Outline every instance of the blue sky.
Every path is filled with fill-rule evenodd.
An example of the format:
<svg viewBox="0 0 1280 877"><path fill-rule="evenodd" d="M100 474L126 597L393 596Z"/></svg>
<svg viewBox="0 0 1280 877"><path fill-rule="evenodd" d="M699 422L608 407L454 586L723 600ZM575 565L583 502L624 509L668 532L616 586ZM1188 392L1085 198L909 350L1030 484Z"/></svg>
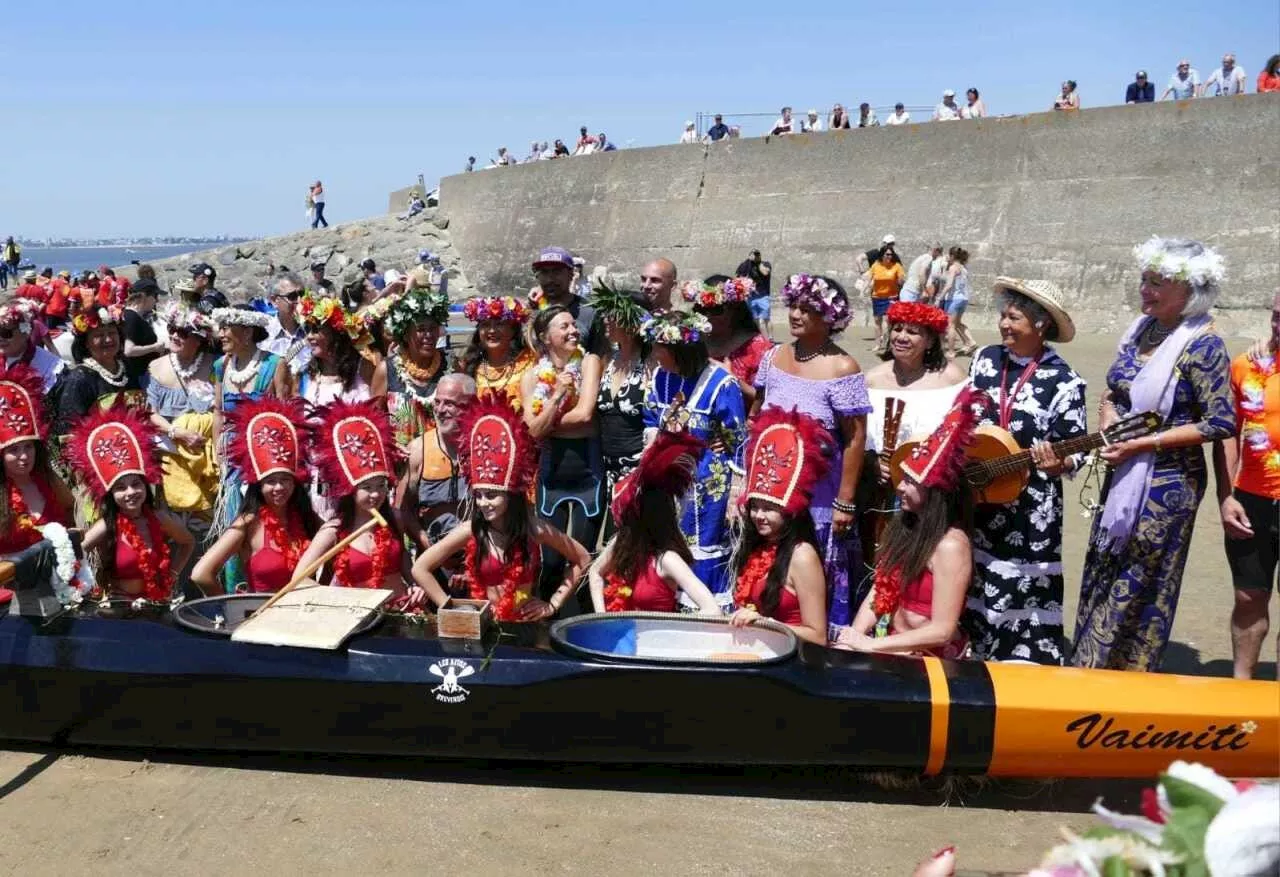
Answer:
<svg viewBox="0 0 1280 877"><path fill-rule="evenodd" d="M1047 110L1065 77L1078 80L1084 107L1123 102L1124 87L1143 66L1161 91L1180 56L1189 57L1204 79L1231 50L1252 81L1268 56L1280 50L1280 4L1273 0L1138 3L926 2L671 2L411 2L368 0L358 3L225 0L209 3L8 0L4 14L7 38L0 47L0 88L9 122L0 149L0 234L96 236L140 234L277 234L302 226L306 183L319 176L326 184L331 222L381 213L389 190L458 172L469 154L483 166L502 144L523 158L532 139L576 138L579 125L605 131L620 146L671 143L695 111L774 112L783 104L826 111L834 103L932 105L944 88L978 87L993 114Z"/></svg>

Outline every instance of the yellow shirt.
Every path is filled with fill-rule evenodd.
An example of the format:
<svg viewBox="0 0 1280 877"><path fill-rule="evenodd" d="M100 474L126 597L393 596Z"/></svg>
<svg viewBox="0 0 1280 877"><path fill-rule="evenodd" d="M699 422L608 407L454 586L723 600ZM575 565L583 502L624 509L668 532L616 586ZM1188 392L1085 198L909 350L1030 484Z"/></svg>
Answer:
<svg viewBox="0 0 1280 877"><path fill-rule="evenodd" d="M481 397L488 396L505 395L516 413L522 412L521 383L523 376L536 362L536 357L533 351L526 348L509 366L494 368L483 362L478 366L475 377L477 386L477 395Z"/></svg>

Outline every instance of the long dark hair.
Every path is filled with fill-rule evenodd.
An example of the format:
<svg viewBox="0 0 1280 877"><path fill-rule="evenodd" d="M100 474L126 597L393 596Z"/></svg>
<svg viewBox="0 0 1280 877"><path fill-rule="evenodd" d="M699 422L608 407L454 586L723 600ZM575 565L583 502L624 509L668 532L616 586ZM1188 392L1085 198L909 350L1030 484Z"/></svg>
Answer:
<svg viewBox="0 0 1280 877"><path fill-rule="evenodd" d="M518 557L525 562L529 561L530 545L529 525L530 511L526 494L519 492L508 492L508 505L501 529L507 538L507 563L511 563ZM471 527L476 546L476 563L478 568L488 556L488 549L492 528L479 509L474 507L474 499L471 517Z"/></svg>
<svg viewBox="0 0 1280 877"><path fill-rule="evenodd" d="M695 379L705 370L709 363L709 355L704 341L700 339L692 342L672 344L659 344L671 353L676 365L676 371L683 379Z"/></svg>
<svg viewBox="0 0 1280 877"><path fill-rule="evenodd" d="M929 488L925 493L923 505L919 512L897 511L885 529L877 554L877 565L898 570L903 585L915 581L927 568L932 555L949 528L958 527L969 533L972 527L973 500L971 491L963 488L950 491Z"/></svg>
<svg viewBox="0 0 1280 877"><path fill-rule="evenodd" d="M777 551L774 562L767 576L765 588L761 595L757 608L762 615L771 616L776 613L786 581L792 556L797 545L807 543L822 555L817 542L815 526L809 510L805 510L791 517L784 514L783 522L777 542ZM767 542L760 535L748 513L742 516L742 540L735 559L735 577L741 574L754 550Z"/></svg>
<svg viewBox="0 0 1280 877"><path fill-rule="evenodd" d="M37 440L31 440L34 447L34 458L31 474L33 478L37 476L42 477L56 497L57 488L62 482L58 475L51 469L48 453L45 442ZM8 478L4 471L3 464L0 462L0 533L7 533L12 523L9 501ZM46 508L46 516L54 510Z"/></svg>
<svg viewBox="0 0 1280 877"><path fill-rule="evenodd" d="M947 364L942 342L942 336L927 327L921 326L921 330L929 336L931 340L923 355L923 364L927 372L934 372L942 370ZM892 348L887 348L878 355L883 361L889 361L893 359ZM897 325L904 325L900 323L892 323L889 328L891 333Z"/></svg>
<svg viewBox="0 0 1280 877"><path fill-rule="evenodd" d="M90 332L80 333L73 333L73 338L71 350L73 359L77 364L82 362L90 356L88 348L88 339L91 332L97 330L90 330ZM114 326L119 340L118 358L124 358L124 340L122 323L117 322L107 325Z"/></svg>
<svg viewBox="0 0 1280 877"><path fill-rule="evenodd" d="M631 580L643 573L648 561L667 551L674 551L690 565L694 560L680 527L674 501L669 495L657 490L641 491L639 514L618 528L612 551L613 570L625 579Z"/></svg>
<svg viewBox="0 0 1280 877"><path fill-rule="evenodd" d="M317 330L328 338L336 370L344 387L352 387L364 361L347 334L336 332L331 326L323 325ZM315 356L307 365L307 374L313 378L320 376L321 364Z"/></svg>
<svg viewBox="0 0 1280 877"><path fill-rule="evenodd" d="M101 511L106 528L106 539L99 549L99 577L105 580L113 579L115 572L115 561L117 550L117 542L119 508L112 493L109 489L103 499ZM156 511L152 485L146 484L143 504L140 517L148 511Z"/></svg>
<svg viewBox="0 0 1280 877"><path fill-rule="evenodd" d="M297 512L304 531L310 536L318 530L322 523L312 506L306 484L295 480L295 488L287 504L287 511ZM241 514L252 516L256 516L267 504L263 496L260 483L249 484L241 506Z"/></svg>
<svg viewBox="0 0 1280 877"><path fill-rule="evenodd" d="M464 372L474 378L480 365L486 360L486 353L480 339L480 328L478 324L468 344L459 360L457 370ZM525 348L523 333L517 323L512 339L509 356L513 361Z"/></svg>

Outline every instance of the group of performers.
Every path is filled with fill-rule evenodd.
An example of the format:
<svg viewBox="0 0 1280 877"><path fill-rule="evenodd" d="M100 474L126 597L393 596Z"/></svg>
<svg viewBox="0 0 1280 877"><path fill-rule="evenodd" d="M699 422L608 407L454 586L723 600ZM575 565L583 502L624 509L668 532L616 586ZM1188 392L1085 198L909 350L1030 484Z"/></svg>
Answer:
<svg viewBox="0 0 1280 877"><path fill-rule="evenodd" d="M112 596L165 603L188 581L205 593L276 591L299 576L347 587L387 588L403 612L442 606L455 595L488 599L503 622L535 621L582 610L728 613L736 626L773 618L810 642L840 648L1099 667L1156 669L1167 644L1197 505L1207 485L1202 444L1235 435L1225 349L1208 316L1223 275L1221 257L1197 242L1155 239L1140 248L1142 313L1124 336L1098 413L1102 430L1133 412L1157 412L1152 434L1107 443L1100 455L1110 467L1093 533L1073 642L1064 637L1062 555L1063 483L1084 459L1060 445L1088 433L1084 382L1057 351L1075 332L1058 290L1048 282L998 279L1000 343L978 350L967 373L944 354L947 314L919 301L889 307L886 361L867 372L834 340L853 317L845 291L828 276L793 274L782 290L792 339L775 346L761 335L748 309L751 280L717 275L681 288L685 308L604 286L584 301L559 284L560 250L536 263L537 296L473 298L463 311L477 326L470 345L453 364L436 343L449 316L446 296L425 285L395 291L359 311L286 282L275 287L276 319L244 305L203 313L181 301L165 310L170 353L151 361L143 379L127 368L120 313L111 306L80 311L69 321L75 361L45 398L31 314L21 300L0 307L0 325L29 338L0 374L5 492L0 490L0 553L14 554L40 540L42 523L78 524L99 586ZM965 473L978 427L998 427L1029 453L1027 483L1012 502L984 504ZM282 333L297 340L268 353L268 338Z"/></svg>

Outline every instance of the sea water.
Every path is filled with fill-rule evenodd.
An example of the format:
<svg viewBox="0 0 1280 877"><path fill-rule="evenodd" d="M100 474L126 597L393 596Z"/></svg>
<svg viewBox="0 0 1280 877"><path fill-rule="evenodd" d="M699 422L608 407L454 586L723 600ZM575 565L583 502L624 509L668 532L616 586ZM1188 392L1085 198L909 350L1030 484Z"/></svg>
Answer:
<svg viewBox="0 0 1280 877"><path fill-rule="evenodd" d="M209 244L200 245L184 244L182 245L121 247L68 247L44 248L24 247L22 251L22 264L33 263L37 271L50 266L56 271L67 270L74 274L84 270L95 270L104 265L114 268L126 267L134 260L145 262L169 258L191 252L195 249L208 249L215 245Z"/></svg>

